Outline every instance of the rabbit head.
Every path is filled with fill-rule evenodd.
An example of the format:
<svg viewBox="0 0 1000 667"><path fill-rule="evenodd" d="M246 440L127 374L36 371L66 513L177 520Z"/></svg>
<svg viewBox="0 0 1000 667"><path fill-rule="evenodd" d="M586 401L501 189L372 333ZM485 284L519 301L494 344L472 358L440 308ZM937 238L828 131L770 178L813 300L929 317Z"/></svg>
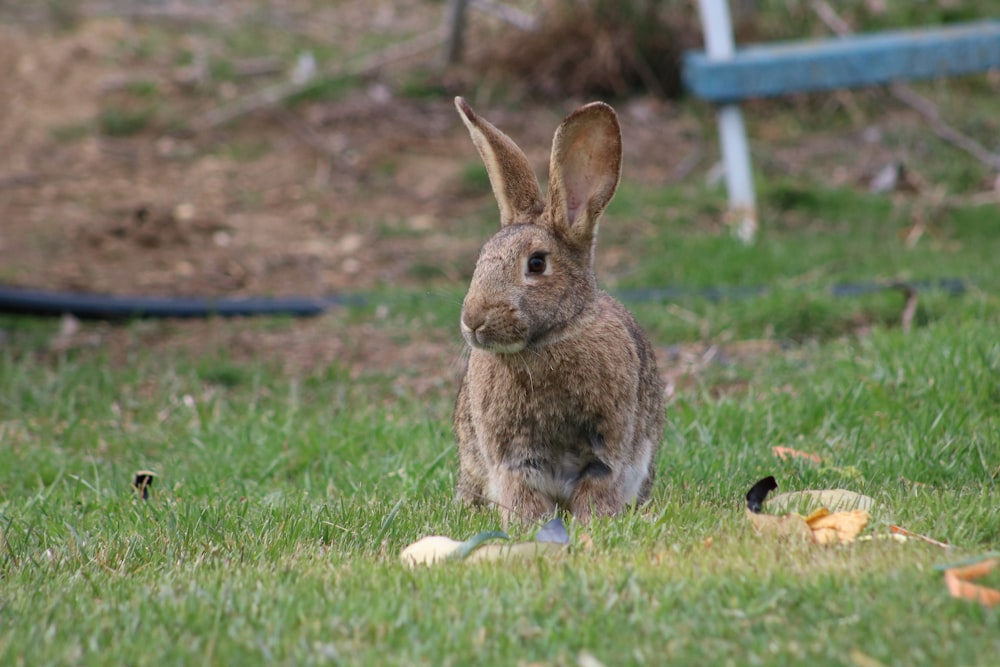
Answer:
<svg viewBox="0 0 1000 667"><path fill-rule="evenodd" d="M614 110L600 101L580 108L565 119L556 132L552 148L547 197L543 197L538 181L524 153L512 140L487 121L479 117L462 98L456 98L457 107L486 166L490 182L499 205L501 229L481 251L463 307L461 322L462 334L471 346L499 353L511 353L558 339L561 330L595 297L594 253L600 216L612 198L620 180L622 156L620 128Z"/></svg>

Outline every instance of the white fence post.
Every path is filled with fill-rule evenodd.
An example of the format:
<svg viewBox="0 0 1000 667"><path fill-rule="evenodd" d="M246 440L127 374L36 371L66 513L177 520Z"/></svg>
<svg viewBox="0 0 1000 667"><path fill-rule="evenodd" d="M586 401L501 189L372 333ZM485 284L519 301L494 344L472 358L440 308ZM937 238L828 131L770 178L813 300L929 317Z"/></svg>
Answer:
<svg viewBox="0 0 1000 667"><path fill-rule="evenodd" d="M717 111L721 148L729 201L729 215L737 236L746 243L753 243L758 227L756 206L748 142L742 114L739 105L734 103L720 106ZM724 60L732 58L735 50L730 13L727 0L698 0L705 39L707 57L714 60Z"/></svg>

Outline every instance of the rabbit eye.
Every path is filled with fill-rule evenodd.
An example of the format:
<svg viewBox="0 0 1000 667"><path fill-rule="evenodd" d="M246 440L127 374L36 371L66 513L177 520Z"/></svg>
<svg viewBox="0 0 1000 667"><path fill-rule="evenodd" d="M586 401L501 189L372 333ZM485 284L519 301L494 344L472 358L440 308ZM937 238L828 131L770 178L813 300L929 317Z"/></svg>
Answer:
<svg viewBox="0 0 1000 667"><path fill-rule="evenodd" d="M527 263L527 271L529 275L542 275L545 271L547 267L546 255L543 253L535 253L528 258Z"/></svg>

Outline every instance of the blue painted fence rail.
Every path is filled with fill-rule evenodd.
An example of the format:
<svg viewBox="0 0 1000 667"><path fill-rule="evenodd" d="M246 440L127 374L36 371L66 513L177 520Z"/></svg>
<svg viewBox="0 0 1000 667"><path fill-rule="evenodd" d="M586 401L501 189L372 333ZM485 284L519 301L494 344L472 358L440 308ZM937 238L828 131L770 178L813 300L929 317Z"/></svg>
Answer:
<svg viewBox="0 0 1000 667"><path fill-rule="evenodd" d="M893 31L831 39L793 41L758 45L737 49L733 57L727 60L712 60L703 52L685 53L684 78L688 90L697 97L718 104L730 103L749 98L780 96L792 93L868 86L898 81L931 78L979 72L1000 67L1000 20L926 29Z"/></svg>

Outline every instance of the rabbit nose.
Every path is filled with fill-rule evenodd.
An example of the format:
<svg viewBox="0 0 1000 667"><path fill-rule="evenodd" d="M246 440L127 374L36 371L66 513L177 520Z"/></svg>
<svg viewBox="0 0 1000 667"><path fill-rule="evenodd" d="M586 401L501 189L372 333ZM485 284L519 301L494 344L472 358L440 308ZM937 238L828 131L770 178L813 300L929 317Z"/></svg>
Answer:
<svg viewBox="0 0 1000 667"><path fill-rule="evenodd" d="M472 333L478 330L485 324L487 319L485 314L479 311L466 311L462 313L460 320L461 327L467 332Z"/></svg>

